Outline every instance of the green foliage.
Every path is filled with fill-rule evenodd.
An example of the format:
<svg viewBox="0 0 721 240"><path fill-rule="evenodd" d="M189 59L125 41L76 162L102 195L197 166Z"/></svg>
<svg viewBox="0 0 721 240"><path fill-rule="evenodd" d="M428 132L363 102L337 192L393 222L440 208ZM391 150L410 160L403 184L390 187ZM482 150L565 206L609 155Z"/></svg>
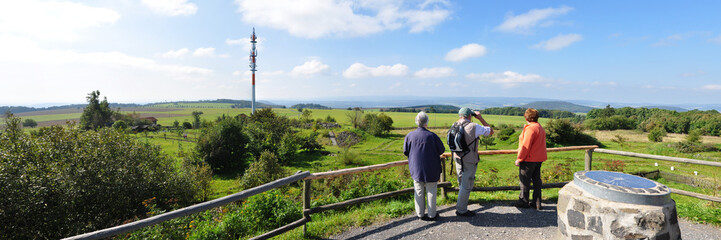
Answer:
<svg viewBox="0 0 721 240"><path fill-rule="evenodd" d="M485 147L485 149L488 150L488 146L491 146L496 145L495 141L495 137L489 136L482 136L479 140L480 145L486 146Z"/></svg>
<svg viewBox="0 0 721 240"><path fill-rule="evenodd" d="M173 123L173 127L176 128L178 128L180 124L179 125L179 121L175 120Z"/></svg>
<svg viewBox="0 0 721 240"><path fill-rule="evenodd" d="M118 129L123 130L127 128L128 127L126 122L123 120L117 120L119 121L115 121L112 126L114 129Z"/></svg>
<svg viewBox="0 0 721 240"><path fill-rule="evenodd" d="M364 116L361 127L363 130L374 136L378 136L386 134L392 130L392 126L393 122L392 118L391 118L383 113L377 114L369 113Z"/></svg>
<svg viewBox="0 0 721 240"><path fill-rule="evenodd" d="M306 109L302 110L302 113L300 118L302 122L307 123L312 122L312 111L308 110L309 109Z"/></svg>
<svg viewBox="0 0 721 240"><path fill-rule="evenodd" d="M193 123L193 128L197 128L196 129L200 127L201 123L200 115L204 114L203 113L202 111L193 111L191 114L194 120Z"/></svg>
<svg viewBox="0 0 721 240"><path fill-rule="evenodd" d="M251 163L249 168L246 171L240 180L240 185L242 189L247 189L261 185L270 182L288 175L286 170L282 168L275 154L264 150L259 159Z"/></svg>
<svg viewBox="0 0 721 240"><path fill-rule="evenodd" d="M336 121L337 120L329 115L328 114L324 121L330 123L335 123Z"/></svg>
<svg viewBox="0 0 721 240"><path fill-rule="evenodd" d="M677 151L679 152L686 153L709 152L718 151L718 148L713 145L709 144L705 144L697 142L683 141L681 142L674 143L670 146L672 147Z"/></svg>
<svg viewBox="0 0 721 240"><path fill-rule="evenodd" d="M22 126L25 127L29 127L33 128L37 126L38 124L35 120L29 118L27 119L26 119L22 122Z"/></svg>
<svg viewBox="0 0 721 240"><path fill-rule="evenodd" d="M552 166L550 170L541 170L542 176L542 181L545 183L558 182L569 181L573 179L573 172L571 168L571 161L567 161L564 163L559 163Z"/></svg>
<svg viewBox="0 0 721 240"><path fill-rule="evenodd" d="M517 116L523 116L527 108L517 107L494 107L492 108L487 108L481 111L482 114L496 115ZM559 110L537 109L539 113L539 118L572 118L577 115L572 112Z"/></svg>
<svg viewBox="0 0 721 240"><path fill-rule="evenodd" d="M569 145L594 145L603 146L597 139L589 135L582 132L581 126L572 124L569 119L551 119L547 124L545 128L547 135L547 142L554 144Z"/></svg>
<svg viewBox="0 0 721 240"><path fill-rule="evenodd" d="M246 159L250 156L247 145L250 141L249 137L244 132L244 124L240 119L234 118L226 118L211 127L203 129L199 135L196 150L199 158L208 163L213 170L218 172L243 170L247 167L247 163Z"/></svg>
<svg viewBox="0 0 721 240"><path fill-rule="evenodd" d="M628 145L627 140L628 142L628 138L626 138L618 134L614 136L614 137L611 141L616 143L619 144L619 145L622 149L623 147Z"/></svg>
<svg viewBox="0 0 721 240"><path fill-rule="evenodd" d="M648 133L648 139L653 142L661 142L663 141L663 137L667 136L666 130L662 127L656 127Z"/></svg>
<svg viewBox="0 0 721 240"><path fill-rule="evenodd" d="M625 163L623 161L619 160L609 160L604 163L604 169L609 171L622 172L623 172L625 167Z"/></svg>
<svg viewBox="0 0 721 240"><path fill-rule="evenodd" d="M350 165L352 166L361 164L360 160L360 156L358 153L351 151L349 147L343 147L339 153L338 152L337 157L340 161L341 162L346 165Z"/></svg>
<svg viewBox="0 0 721 240"><path fill-rule="evenodd" d="M27 135L18 130L19 118L7 119L7 127L0 135L0 199L0 239L43 239L64 237L83 233L115 225L144 213L143 200L155 197L163 209L177 203L185 204L193 201L196 193L192 176L183 169L174 168L173 160L161 152L159 147L140 143L134 138L114 129L106 128L95 131L83 131L73 126L43 128L33 135Z"/></svg>
<svg viewBox="0 0 721 240"><path fill-rule="evenodd" d="M614 115L616 116L598 118L586 120L584 123L585 127L592 130L607 130L628 129L634 129L636 126L636 122L635 118L629 118L618 115Z"/></svg>
<svg viewBox="0 0 721 240"><path fill-rule="evenodd" d="M329 107L318 104L308 103L304 104L296 104L289 107L289 108L294 109L299 109L299 112L302 112L303 109L332 109Z"/></svg>
<svg viewBox="0 0 721 240"><path fill-rule="evenodd" d="M700 129L694 129L693 131L692 129L686 137L686 141L690 143L699 143L701 138L702 132L702 130Z"/></svg>
<svg viewBox="0 0 721 240"><path fill-rule="evenodd" d="M500 132L499 130L498 137L501 141L505 141L509 139L511 135L512 135L515 133L515 129L512 128L512 127L508 127L506 128L502 128Z"/></svg>
<svg viewBox="0 0 721 240"><path fill-rule="evenodd" d="M102 127L109 126L113 123L112 119L114 112L110 107L106 96L101 103L99 100L100 92L96 90L88 94L87 98L88 104L85 108L80 118L80 127L85 130L92 129L97 129Z"/></svg>
<svg viewBox="0 0 721 240"><path fill-rule="evenodd" d="M363 111L359 108L357 108L352 111L353 112L346 113L346 117L348 118L350 123L352 124L353 128L358 128L362 126L363 118Z"/></svg>
<svg viewBox="0 0 721 240"><path fill-rule="evenodd" d="M193 125L189 122L186 121L182 123L183 128L186 129L192 129L193 127Z"/></svg>

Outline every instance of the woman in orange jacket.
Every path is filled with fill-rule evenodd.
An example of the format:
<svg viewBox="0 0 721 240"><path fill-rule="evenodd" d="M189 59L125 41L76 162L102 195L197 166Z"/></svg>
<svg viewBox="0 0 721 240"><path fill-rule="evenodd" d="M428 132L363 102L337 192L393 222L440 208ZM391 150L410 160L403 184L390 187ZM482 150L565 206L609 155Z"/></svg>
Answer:
<svg viewBox="0 0 721 240"><path fill-rule="evenodd" d="M543 162L547 160L546 143L546 133L542 126L538 123L538 110L529 107L525 112L524 116L528 124L524 126L523 131L519 137L519 144L518 153L515 165L519 167L520 193L518 202L514 206L522 208L527 208L531 207L541 210L541 188L542 184L541 175L541 166ZM533 185L533 200L529 202L529 194L532 181Z"/></svg>

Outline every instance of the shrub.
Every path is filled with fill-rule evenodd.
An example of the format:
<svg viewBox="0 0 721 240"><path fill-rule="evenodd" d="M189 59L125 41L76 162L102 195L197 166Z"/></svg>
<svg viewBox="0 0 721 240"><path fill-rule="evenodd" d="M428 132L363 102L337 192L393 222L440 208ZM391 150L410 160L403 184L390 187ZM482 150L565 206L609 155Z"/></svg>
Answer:
<svg viewBox="0 0 721 240"><path fill-rule="evenodd" d="M244 129L243 123L239 119L233 118L227 118L222 120L213 126L202 130L198 138L196 149L199 158L208 163L213 170L222 172L225 171L233 171L238 170L243 171L247 166L246 160L249 156L249 152L247 146L250 141L247 135L243 133Z"/></svg>
<svg viewBox="0 0 721 240"><path fill-rule="evenodd" d="M551 119L547 124L545 129L547 133L547 142L552 144L573 145L594 145L603 146L597 139L589 135L583 133L580 125L575 125L571 123L569 119Z"/></svg>
<svg viewBox="0 0 721 240"><path fill-rule="evenodd" d="M610 160L612 161L607 161L604 163L605 167L604 169L609 171L622 172L623 172L625 167L625 163L623 161L619 160Z"/></svg>
<svg viewBox="0 0 721 240"><path fill-rule="evenodd" d="M360 164L359 154L351 151L348 147L343 147L341 151L338 153L337 157L340 161L341 162L346 165L356 165Z"/></svg>
<svg viewBox="0 0 721 240"><path fill-rule="evenodd" d="M700 142L702 131L701 129L694 129L693 131L692 129L686 137L686 141L690 143L696 143Z"/></svg>
<svg viewBox="0 0 721 240"><path fill-rule="evenodd" d="M512 134L513 135L515 133L515 129L514 129L511 127L505 127L507 128L502 128L500 132L498 134L498 138L502 141L508 140Z"/></svg>
<svg viewBox="0 0 721 240"><path fill-rule="evenodd" d="M185 129L192 129L193 127L193 125L189 122L186 121L182 123L182 127Z"/></svg>
<svg viewBox="0 0 721 240"><path fill-rule="evenodd" d="M240 185L243 189L247 189L267 183L283 177L287 175L286 170L282 168L280 164L276 155L270 152L266 151L261 154L261 156L259 159L251 163L249 167L242 177L240 181Z"/></svg>
<svg viewBox="0 0 721 240"><path fill-rule="evenodd" d="M653 129L648 133L648 139L653 142L661 142L663 141L663 137L667 136L666 130L662 127L657 127Z"/></svg>
<svg viewBox="0 0 721 240"><path fill-rule="evenodd" d="M374 136L379 136L388 133L392 128L393 120L389 117L383 113L379 114L366 114L363 119L362 126L361 128L365 131Z"/></svg>
<svg viewBox="0 0 721 240"><path fill-rule="evenodd" d="M167 208L174 203L191 203L197 191L193 184L193 178L182 169L176 168L174 162L156 146L139 142L133 137L109 128L103 128L97 131L82 131L72 125L66 128L58 126L40 129L36 135L26 135L19 131L17 118L7 119L7 127L0 135L0 207L0 239L44 239L71 236L119 224L144 213L146 209L140 204L143 200L155 197L160 208Z"/></svg>
<svg viewBox="0 0 721 240"><path fill-rule="evenodd" d="M119 121L115 121L112 126L115 129L119 129L123 130L127 128L127 124L126 122L122 120L117 120Z"/></svg>
<svg viewBox="0 0 721 240"><path fill-rule="evenodd" d="M28 119L30 118L26 119L22 122L22 126L25 127L29 127L33 128L37 126L38 125L36 121L32 119Z"/></svg>
<svg viewBox="0 0 721 240"><path fill-rule="evenodd" d="M485 149L488 150L488 146L491 146L496 145L495 141L495 137L487 136L482 136L479 140L480 145L486 146L485 147Z"/></svg>
<svg viewBox="0 0 721 240"><path fill-rule="evenodd" d="M588 129L597 130L607 130L628 129L632 129L637 125L634 119L618 115L614 115L616 116L598 118L596 119L590 119L585 121L584 124Z"/></svg>
<svg viewBox="0 0 721 240"><path fill-rule="evenodd" d="M335 123L336 121L337 120L329 115L327 115L326 119L325 117L325 122L331 123Z"/></svg>

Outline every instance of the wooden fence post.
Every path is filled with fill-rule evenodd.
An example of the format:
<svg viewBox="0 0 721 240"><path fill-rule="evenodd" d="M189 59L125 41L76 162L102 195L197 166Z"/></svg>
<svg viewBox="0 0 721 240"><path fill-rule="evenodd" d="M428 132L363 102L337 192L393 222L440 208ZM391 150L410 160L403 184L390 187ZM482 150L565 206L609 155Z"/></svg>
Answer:
<svg viewBox="0 0 721 240"><path fill-rule="evenodd" d="M306 214L306 210L310 209L311 203L311 181L310 179L306 179L305 181L304 179L303 192L303 214L305 219L310 219L310 214ZM307 223L303 224L303 235L305 236L307 233Z"/></svg>
<svg viewBox="0 0 721 240"><path fill-rule="evenodd" d="M446 166L446 162L447 158L443 157L445 158L441 158L442 173L440 182L446 182L446 171L445 173ZM445 200L446 198L447 200L447 195L446 188L444 187L441 188L441 193Z"/></svg>
<svg viewBox="0 0 721 240"><path fill-rule="evenodd" d="M585 171L591 171L592 169L592 154L594 150L592 149L589 149L585 150Z"/></svg>

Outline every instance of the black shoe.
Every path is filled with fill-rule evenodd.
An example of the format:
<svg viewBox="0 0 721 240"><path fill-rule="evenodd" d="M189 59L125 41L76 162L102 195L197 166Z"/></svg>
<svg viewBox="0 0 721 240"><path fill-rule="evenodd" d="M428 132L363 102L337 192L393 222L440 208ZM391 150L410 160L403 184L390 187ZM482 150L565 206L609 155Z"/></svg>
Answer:
<svg viewBox="0 0 721 240"><path fill-rule="evenodd" d="M519 208L531 208L531 206L529 204L522 201L516 201L512 206Z"/></svg>
<svg viewBox="0 0 721 240"><path fill-rule="evenodd" d="M428 221L429 218L428 217L425 213L422 217L419 217L419 219L424 221Z"/></svg>
<svg viewBox="0 0 721 240"><path fill-rule="evenodd" d="M475 216L476 213L472 211L467 211L464 213L460 213L457 211L455 212L456 216L469 217Z"/></svg>
<svg viewBox="0 0 721 240"><path fill-rule="evenodd" d="M426 215L424 215L421 219L421 220L426 221L436 221L438 219L438 215L434 216L436 217L431 218Z"/></svg>

